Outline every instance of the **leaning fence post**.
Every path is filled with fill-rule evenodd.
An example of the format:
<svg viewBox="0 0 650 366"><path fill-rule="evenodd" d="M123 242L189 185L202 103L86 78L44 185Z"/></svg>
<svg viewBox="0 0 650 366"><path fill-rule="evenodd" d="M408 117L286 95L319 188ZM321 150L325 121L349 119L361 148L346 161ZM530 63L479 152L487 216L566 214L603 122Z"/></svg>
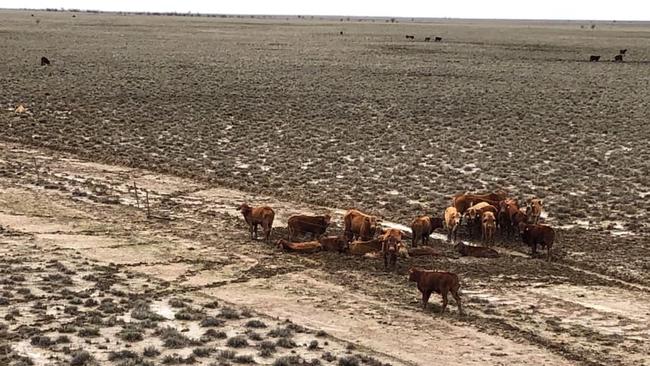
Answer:
<svg viewBox="0 0 650 366"><path fill-rule="evenodd" d="M150 208L148 194L148 190L145 190L145 201L147 212L147 218L150 218Z"/></svg>
<svg viewBox="0 0 650 366"><path fill-rule="evenodd" d="M138 191L137 186L135 180L133 183L133 188L135 196L137 206L138 210L140 208L139 199Z"/></svg>

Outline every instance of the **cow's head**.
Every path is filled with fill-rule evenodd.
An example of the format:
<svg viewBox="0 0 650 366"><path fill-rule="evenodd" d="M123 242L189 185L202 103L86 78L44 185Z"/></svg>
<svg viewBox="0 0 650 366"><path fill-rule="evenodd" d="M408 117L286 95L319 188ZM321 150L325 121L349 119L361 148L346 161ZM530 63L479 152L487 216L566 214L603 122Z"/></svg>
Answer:
<svg viewBox="0 0 650 366"><path fill-rule="evenodd" d="M415 267L411 267L409 270L409 281L410 281L414 282L418 280L419 274L419 269Z"/></svg>
<svg viewBox="0 0 650 366"><path fill-rule="evenodd" d="M483 225L489 225L494 223L495 219L494 215L492 212L488 211L483 214L482 221Z"/></svg>
<svg viewBox="0 0 650 366"><path fill-rule="evenodd" d="M252 209L248 204L244 203L243 203L237 207L237 211L238 210L243 214L245 215L251 211L252 211Z"/></svg>
<svg viewBox="0 0 650 366"><path fill-rule="evenodd" d="M331 216L329 214L325 214L323 217L323 222L325 226L328 226L330 224L331 220Z"/></svg>
<svg viewBox="0 0 650 366"><path fill-rule="evenodd" d="M518 226L520 235L522 235L530 231L530 226L525 222L519 222Z"/></svg>

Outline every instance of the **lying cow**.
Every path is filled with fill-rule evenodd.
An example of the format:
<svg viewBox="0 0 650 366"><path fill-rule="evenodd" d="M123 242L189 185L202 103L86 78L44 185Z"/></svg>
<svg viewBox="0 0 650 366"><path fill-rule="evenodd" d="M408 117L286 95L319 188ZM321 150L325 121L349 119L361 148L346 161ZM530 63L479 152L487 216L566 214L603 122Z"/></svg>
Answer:
<svg viewBox="0 0 650 366"><path fill-rule="evenodd" d="M448 207L444 213L444 220L445 226L447 230L448 236L448 241L452 241L452 234L453 236L453 242L457 241L457 237L458 229L460 225L461 218L461 214L457 210L455 207Z"/></svg>
<svg viewBox="0 0 650 366"><path fill-rule="evenodd" d="M429 216L422 216L413 220L411 224L412 236L412 246L416 248L418 241L421 241L423 245L428 245L429 237L434 231L435 229L443 227L443 220L440 218L436 218Z"/></svg>
<svg viewBox="0 0 650 366"><path fill-rule="evenodd" d="M495 258L499 257L499 253L495 250L487 247L475 246L471 246L460 242L453 247L462 256L469 256L483 258Z"/></svg>
<svg viewBox="0 0 650 366"><path fill-rule="evenodd" d="M257 226L261 225L264 233L265 241L270 245L270 239L274 217L274 213L273 209L267 206L257 207L252 207L245 203L238 207L238 209L243 215L247 224L249 225L251 235L251 239L257 239Z"/></svg>
<svg viewBox="0 0 650 366"><path fill-rule="evenodd" d="M329 236L325 237L321 237L317 240L325 251L331 251L341 253L345 253L348 249L348 241L344 237L338 236Z"/></svg>
<svg viewBox="0 0 650 366"><path fill-rule="evenodd" d="M312 240L324 235L331 221L331 216L329 215L318 216L302 215L293 215L288 220L288 240L293 240L297 234L305 234L310 233Z"/></svg>
<svg viewBox="0 0 650 366"><path fill-rule="evenodd" d="M349 209L343 218L344 222L344 232L349 241L356 240L369 240L373 238L378 228L377 218L374 216L368 215L354 209Z"/></svg>
<svg viewBox="0 0 650 366"><path fill-rule="evenodd" d="M409 271L409 281L417 283L417 289L421 292L423 309L426 309L427 304L431 294L435 292L442 295L443 304L441 313L444 313L448 303L448 294L450 291L457 304L459 313L462 313L462 309L461 300L459 295L460 283L457 275L449 272L441 272L424 270L417 268L411 268Z"/></svg>
<svg viewBox="0 0 650 366"><path fill-rule="evenodd" d="M543 208L543 200L535 197L528 200L528 204L526 210L527 222L533 224L538 224Z"/></svg>
<svg viewBox="0 0 650 366"><path fill-rule="evenodd" d="M318 241L300 242L291 242L281 239L276 242L277 246L281 249L288 251L302 253L313 253L322 250L322 246Z"/></svg>
<svg viewBox="0 0 650 366"><path fill-rule="evenodd" d="M368 253L375 252L381 252L382 248L382 242L381 238L377 238L367 241L354 241L348 244L348 253L355 255L364 255Z"/></svg>
<svg viewBox="0 0 650 366"><path fill-rule="evenodd" d="M537 245L541 245L542 249L547 248L547 261L551 261L551 251L555 237L555 233L553 228L547 225L531 224L525 224L523 223L519 226L522 242L532 248L532 254L535 255L537 251Z"/></svg>
<svg viewBox="0 0 650 366"><path fill-rule="evenodd" d="M494 236L496 229L496 218L493 212L487 211L483 213L481 220L482 236L483 244L494 243Z"/></svg>

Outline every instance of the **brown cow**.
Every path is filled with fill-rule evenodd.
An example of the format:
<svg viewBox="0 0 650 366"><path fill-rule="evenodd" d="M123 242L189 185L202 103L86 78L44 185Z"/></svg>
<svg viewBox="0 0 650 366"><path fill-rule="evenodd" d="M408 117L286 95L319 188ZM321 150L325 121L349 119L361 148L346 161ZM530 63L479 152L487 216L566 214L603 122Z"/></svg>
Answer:
<svg viewBox="0 0 650 366"><path fill-rule="evenodd" d="M417 289L421 292L423 309L426 309L427 304L431 294L434 292L441 294L443 302L441 314L445 312L448 302L447 296L450 291L457 304L459 313L463 314L461 300L459 295L460 283L458 277L455 273L423 270L418 268L411 268L409 271L409 281L417 283Z"/></svg>
<svg viewBox="0 0 650 366"><path fill-rule="evenodd" d="M475 246L467 245L461 242L460 242L453 247L462 256L469 256L483 258L495 258L499 257L499 253L495 250L488 247Z"/></svg>
<svg viewBox="0 0 650 366"><path fill-rule="evenodd" d="M495 193L483 194L458 194L452 197L452 205L463 215L467 209L476 204L482 202L487 202L493 205L498 205L498 201L499 202L506 199L506 192L499 191Z"/></svg>
<svg viewBox="0 0 650 366"><path fill-rule="evenodd" d="M434 40L436 42L440 42L442 41L442 37L435 37Z"/></svg>
<svg viewBox="0 0 650 366"><path fill-rule="evenodd" d="M535 197L528 200L528 204L526 210L527 222L533 224L538 224L543 208L543 200Z"/></svg>
<svg viewBox="0 0 650 366"><path fill-rule="evenodd" d="M616 62L623 62L623 55L621 54L615 56L613 61Z"/></svg>
<svg viewBox="0 0 650 366"><path fill-rule="evenodd" d="M627 50L628 49L620 49L619 52L619 54L623 55L626 54Z"/></svg>
<svg viewBox="0 0 650 366"><path fill-rule="evenodd" d="M325 237L320 237L318 240L321 245L325 251L333 251L343 253L347 250L348 246L348 242L345 237L339 236L329 236Z"/></svg>
<svg viewBox="0 0 650 366"><path fill-rule="evenodd" d="M270 239L274 217L274 213L273 209L267 206L257 207L252 207L245 203L238 207L238 209L243 215L249 227L251 235L251 239L257 239L257 225L261 225L263 230L265 239L268 244L270 244Z"/></svg>
<svg viewBox="0 0 650 366"><path fill-rule="evenodd" d="M443 220L440 218L436 218L429 216L422 216L413 220L411 224L412 234L412 246L416 248L418 241L421 241L423 245L428 245L429 237L434 231L435 229L443 227Z"/></svg>
<svg viewBox="0 0 650 366"><path fill-rule="evenodd" d="M482 216L482 239L484 244L493 243L494 241L494 234L496 230L496 219L494 213L490 211L485 211Z"/></svg>
<svg viewBox="0 0 650 366"><path fill-rule="evenodd" d="M348 244L348 252L353 255L364 255L367 253L376 252L380 252L382 249L382 242L381 238L377 238L367 241L354 241Z"/></svg>
<svg viewBox="0 0 650 366"><path fill-rule="evenodd" d="M516 201L512 200L504 200L499 203L497 215L497 225L501 233L502 239L508 238L512 235L513 230L507 208L508 205L513 203L516 204Z"/></svg>
<svg viewBox="0 0 650 366"><path fill-rule="evenodd" d="M476 234L478 236L482 232L481 227L482 229L482 217L485 212L492 212L494 216L498 213L496 207L486 202L481 202L467 209L466 213L465 213L468 230L471 238Z"/></svg>
<svg viewBox="0 0 650 366"><path fill-rule="evenodd" d="M276 244L279 248L287 251L303 253L313 253L322 250L322 246L318 241L300 242L291 242L281 239L276 242Z"/></svg>
<svg viewBox="0 0 650 366"><path fill-rule="evenodd" d="M522 242L532 247L532 255L536 254L538 244L542 246L542 249L547 248L547 261L551 261L551 251L555 237L555 233L552 227L545 225L521 223L519 226Z"/></svg>
<svg viewBox="0 0 650 366"><path fill-rule="evenodd" d="M313 240L325 234L326 231L331 221L331 215L316 216L302 215L293 215L288 220L288 239L293 240L296 234L304 234L311 233L311 239Z"/></svg>
<svg viewBox="0 0 650 366"><path fill-rule="evenodd" d="M46 66L47 64L47 66L51 65L51 64L50 60L46 57L42 56L44 57L41 57L41 66Z"/></svg>
<svg viewBox="0 0 650 366"><path fill-rule="evenodd" d="M599 55L592 55L591 54L589 62L590 61L591 62L597 62L599 61L601 56Z"/></svg>
<svg viewBox="0 0 650 366"><path fill-rule="evenodd" d="M354 209L349 209L343 218L345 230L344 230L345 234L349 241L353 240L369 240L373 238L378 228L377 219L375 216L368 215Z"/></svg>
<svg viewBox="0 0 650 366"><path fill-rule="evenodd" d="M444 213L444 220L445 226L447 230L448 236L448 241L452 241L452 233L453 235L453 240L457 242L457 234L461 219L461 215L455 207L448 207Z"/></svg>
<svg viewBox="0 0 650 366"><path fill-rule="evenodd" d="M387 269L389 260L392 267L396 266L398 252L400 248L403 232L398 229L390 228L386 229L381 237L382 245L382 253L384 260L384 268Z"/></svg>

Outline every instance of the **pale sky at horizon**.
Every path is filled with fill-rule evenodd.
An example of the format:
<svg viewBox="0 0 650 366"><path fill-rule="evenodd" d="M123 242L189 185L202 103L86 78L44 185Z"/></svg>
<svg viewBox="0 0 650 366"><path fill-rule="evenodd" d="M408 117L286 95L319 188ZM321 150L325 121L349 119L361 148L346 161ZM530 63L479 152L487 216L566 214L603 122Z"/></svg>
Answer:
<svg viewBox="0 0 650 366"><path fill-rule="evenodd" d="M322 1L294 0L233 0L223 1L187 0L181 1L165 0L17 0L0 0L0 8L57 8L112 11L191 12L227 14L308 15L387 16L404 17L518 19L564 19L587 20L650 20L650 1L642 0L547 0L543 1L507 0L450 0L437 2L422 0L385 1L381 0L371 1L337 0Z"/></svg>

